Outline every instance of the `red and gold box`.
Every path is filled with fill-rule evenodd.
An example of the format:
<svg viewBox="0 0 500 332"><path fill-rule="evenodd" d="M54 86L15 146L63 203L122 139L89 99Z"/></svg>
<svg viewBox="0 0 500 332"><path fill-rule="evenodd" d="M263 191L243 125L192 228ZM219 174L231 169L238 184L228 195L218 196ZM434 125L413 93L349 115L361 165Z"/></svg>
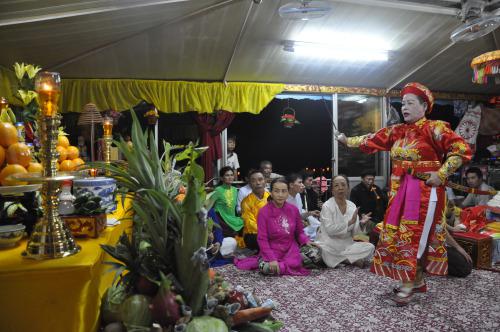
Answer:
<svg viewBox="0 0 500 332"><path fill-rule="evenodd" d="M105 213L89 216L78 215L60 216L66 223L70 229L74 237L83 237L98 238L101 233L103 232L106 227L107 222L107 218Z"/></svg>
<svg viewBox="0 0 500 332"><path fill-rule="evenodd" d="M491 268L492 254L491 248L492 246L492 238L487 235L477 233L461 232L455 232L452 234L454 238L471 257L473 260L474 267L478 269L485 268Z"/></svg>

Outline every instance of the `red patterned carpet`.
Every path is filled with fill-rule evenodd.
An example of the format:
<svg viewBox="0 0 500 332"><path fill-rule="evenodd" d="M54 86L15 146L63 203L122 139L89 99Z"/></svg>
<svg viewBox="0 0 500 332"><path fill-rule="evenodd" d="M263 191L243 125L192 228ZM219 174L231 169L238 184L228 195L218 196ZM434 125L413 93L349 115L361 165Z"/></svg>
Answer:
<svg viewBox="0 0 500 332"><path fill-rule="evenodd" d="M388 279L371 274L367 269L362 270L351 266L315 271L309 277L265 277L256 272L243 271L237 270L232 264L217 269L234 285L241 285L249 289L255 289L255 293L263 300L269 298L278 305L273 315L286 324L282 331L296 332L337 331L454 331L500 331L500 274L491 271L475 270L467 278L429 277L427 281L430 291L425 295L416 295L414 302L406 307L395 307L386 303L386 295L392 282Z"/></svg>

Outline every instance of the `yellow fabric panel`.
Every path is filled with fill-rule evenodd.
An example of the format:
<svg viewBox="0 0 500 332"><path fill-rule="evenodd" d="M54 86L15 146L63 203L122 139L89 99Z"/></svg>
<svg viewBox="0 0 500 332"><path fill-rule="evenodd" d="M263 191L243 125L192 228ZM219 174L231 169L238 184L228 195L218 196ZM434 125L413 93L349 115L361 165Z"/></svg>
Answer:
<svg viewBox="0 0 500 332"><path fill-rule="evenodd" d="M81 112L85 104L94 102L100 110L112 108L118 110L130 109L142 100L155 105L159 111L166 113L179 113L193 111L200 113L211 113L215 110L225 110L236 113L246 112L257 114L278 94L283 91L284 84L243 83L213 83L174 81L99 79L63 79L62 88L62 112Z"/></svg>
<svg viewBox="0 0 500 332"><path fill-rule="evenodd" d="M61 112L81 112L85 104L94 102L100 110L110 109L121 110L129 109L143 100L156 106L159 111L166 113L179 113L193 111L200 113L211 113L217 110L224 110L236 113L248 112L255 114L259 114L273 98L284 90L284 84L252 83L237 82L233 83L172 81L120 79L62 79L62 99ZM22 105L14 96L18 83L13 71L0 65L0 95L8 99L11 104Z"/></svg>
<svg viewBox="0 0 500 332"><path fill-rule="evenodd" d="M486 229L492 231L496 232L500 232L500 222L491 222L486 225Z"/></svg>
<svg viewBox="0 0 500 332"><path fill-rule="evenodd" d="M0 331L10 331L65 332L69 331L80 332L96 331L99 323L99 316L100 300L103 293L111 284L114 274L110 273L104 274L110 267L101 263L111 259L100 248L99 244L115 244L124 230L130 227L130 221L124 221L119 225L106 229L99 239L82 239L77 241L82 248L80 253L66 258L40 261L35 261L22 258L21 253L26 247L26 239L17 248L0 250L0 307L2 311L2 319L0 319ZM125 210L119 203L117 211L112 215L119 218L125 216ZM129 205L130 201L124 204Z"/></svg>

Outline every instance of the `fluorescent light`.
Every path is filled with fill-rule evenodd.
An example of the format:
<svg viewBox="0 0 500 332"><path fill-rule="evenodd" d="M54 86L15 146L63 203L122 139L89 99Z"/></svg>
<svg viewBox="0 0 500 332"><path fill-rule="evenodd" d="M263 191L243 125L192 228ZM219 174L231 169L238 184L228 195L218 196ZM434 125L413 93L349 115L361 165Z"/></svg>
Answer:
<svg viewBox="0 0 500 332"><path fill-rule="evenodd" d="M285 51L293 52L299 56L315 58L331 59L360 62L379 61L388 61L388 50L365 49L359 48L344 48L333 45L308 43L304 42L293 42L293 46L287 43L283 46Z"/></svg>
<svg viewBox="0 0 500 332"><path fill-rule="evenodd" d="M360 62L379 61L387 61L389 56L389 51L391 48L388 42L377 36L365 34L344 33L334 32L319 32L302 33L299 37L297 41L288 40L283 42L285 51L293 52L300 56L316 58L331 59Z"/></svg>
<svg viewBox="0 0 500 332"><path fill-rule="evenodd" d="M325 44L345 48L389 50L391 49L391 45L386 40L386 39L378 35L367 33L361 33L345 32L321 30L308 30L290 39L306 42L320 44Z"/></svg>

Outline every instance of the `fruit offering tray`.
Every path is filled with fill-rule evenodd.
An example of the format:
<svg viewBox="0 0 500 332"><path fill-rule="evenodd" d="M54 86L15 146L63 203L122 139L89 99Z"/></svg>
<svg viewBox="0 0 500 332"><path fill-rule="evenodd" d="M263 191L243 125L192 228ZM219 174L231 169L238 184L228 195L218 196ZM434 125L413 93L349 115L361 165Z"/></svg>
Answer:
<svg viewBox="0 0 500 332"><path fill-rule="evenodd" d="M29 185L8 186L0 186L0 195L4 196L11 195L17 195L29 192L37 191L41 188L41 184L31 184Z"/></svg>

